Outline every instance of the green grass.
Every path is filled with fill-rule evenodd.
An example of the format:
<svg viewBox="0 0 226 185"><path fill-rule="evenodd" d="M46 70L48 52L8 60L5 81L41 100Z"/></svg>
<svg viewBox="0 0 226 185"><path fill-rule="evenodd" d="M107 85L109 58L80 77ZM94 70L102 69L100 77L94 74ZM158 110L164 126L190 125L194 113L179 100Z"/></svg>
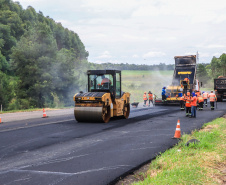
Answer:
<svg viewBox="0 0 226 185"><path fill-rule="evenodd" d="M126 70L122 71L122 90L131 93L131 102L136 101L140 102L143 101L143 94L146 90L146 92L150 91L155 94L159 97L161 97L161 95L162 87L165 86L170 85L172 81L173 74L173 70L169 71L147 71Z"/></svg>
<svg viewBox="0 0 226 185"><path fill-rule="evenodd" d="M19 110L14 110L4 111L0 112L0 114L7 113L23 112L28 112L37 111L41 111L44 109L40 108L35 108L31 109L27 109ZM45 108L45 110L56 110L61 109L72 108L73 106L69 107L65 107L51 108Z"/></svg>
<svg viewBox="0 0 226 185"><path fill-rule="evenodd" d="M225 174L221 171L225 170L226 160L225 140L226 134L226 118L219 118L211 122L204 125L205 128L199 131L195 131L190 135L183 135L182 140L178 145L159 156L151 163L149 171L145 174L146 178L142 181L133 184L137 185L152 184L158 185L167 184L221 184ZM193 143L187 147L185 145L186 142L193 138L200 140L200 143L196 144Z"/></svg>

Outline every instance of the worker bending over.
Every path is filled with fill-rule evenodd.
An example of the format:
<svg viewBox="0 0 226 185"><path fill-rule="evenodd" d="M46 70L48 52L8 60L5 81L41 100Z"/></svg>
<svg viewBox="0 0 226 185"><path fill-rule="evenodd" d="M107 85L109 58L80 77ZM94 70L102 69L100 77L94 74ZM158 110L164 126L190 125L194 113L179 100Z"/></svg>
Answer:
<svg viewBox="0 0 226 185"><path fill-rule="evenodd" d="M180 103L181 111L184 111L185 110L184 105L185 107L185 99L183 94L180 98Z"/></svg>
<svg viewBox="0 0 226 185"><path fill-rule="evenodd" d="M207 99L209 98L209 94L207 92L203 92L203 97L205 106L207 107Z"/></svg>
<svg viewBox="0 0 226 185"><path fill-rule="evenodd" d="M185 102L186 112L186 117L191 116L191 101L192 99L190 95L190 92L187 92L187 97L186 95L185 100L186 104Z"/></svg>
<svg viewBox="0 0 226 185"><path fill-rule="evenodd" d="M197 97L199 106L198 110L203 110L204 99L203 98L201 95L197 95L199 96Z"/></svg>
<svg viewBox="0 0 226 185"><path fill-rule="evenodd" d="M144 106L146 106L147 100L147 96L145 91L143 97L144 103L143 107Z"/></svg>
<svg viewBox="0 0 226 185"><path fill-rule="evenodd" d="M211 93L209 95L210 102L211 108L211 110L214 110L215 106L214 108L214 102L217 101L217 97L216 96L213 92L212 90Z"/></svg>
<svg viewBox="0 0 226 185"><path fill-rule="evenodd" d="M151 91L148 92L149 98L149 105L150 107L150 103L151 101L153 106L153 95Z"/></svg>

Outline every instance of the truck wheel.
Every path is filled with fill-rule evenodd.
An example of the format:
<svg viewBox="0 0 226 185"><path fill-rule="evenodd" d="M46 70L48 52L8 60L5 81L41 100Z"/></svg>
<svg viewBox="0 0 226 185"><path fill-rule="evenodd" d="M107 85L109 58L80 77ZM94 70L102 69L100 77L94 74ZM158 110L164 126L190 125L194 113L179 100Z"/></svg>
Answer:
<svg viewBox="0 0 226 185"><path fill-rule="evenodd" d="M222 102L222 98L217 98L217 102Z"/></svg>

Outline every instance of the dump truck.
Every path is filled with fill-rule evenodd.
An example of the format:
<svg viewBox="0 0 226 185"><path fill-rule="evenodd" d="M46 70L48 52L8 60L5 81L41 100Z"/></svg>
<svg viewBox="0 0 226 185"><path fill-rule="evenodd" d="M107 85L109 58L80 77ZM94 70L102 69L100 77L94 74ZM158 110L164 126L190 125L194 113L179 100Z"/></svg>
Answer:
<svg viewBox="0 0 226 185"><path fill-rule="evenodd" d="M200 86L199 82L196 78L196 73L197 69L196 64L196 55L190 55L188 56L176 56L174 57L175 61L175 67L173 77L172 84L166 87L166 100L158 99L155 100L155 105L178 105L180 104L180 100L179 93L181 93L186 94L188 91L191 92L194 90L199 91Z"/></svg>
<svg viewBox="0 0 226 185"><path fill-rule="evenodd" d="M223 101L221 100L226 99L226 76L220 76L216 79L214 79L214 87L215 93L217 97L217 101Z"/></svg>
<svg viewBox="0 0 226 185"><path fill-rule="evenodd" d="M130 113L130 93L122 91L121 86L121 71L117 70L87 70L88 82L88 92L81 92L74 95L74 99L75 103L74 113L75 119L79 122L101 122L108 123L111 117L121 117L127 119Z"/></svg>

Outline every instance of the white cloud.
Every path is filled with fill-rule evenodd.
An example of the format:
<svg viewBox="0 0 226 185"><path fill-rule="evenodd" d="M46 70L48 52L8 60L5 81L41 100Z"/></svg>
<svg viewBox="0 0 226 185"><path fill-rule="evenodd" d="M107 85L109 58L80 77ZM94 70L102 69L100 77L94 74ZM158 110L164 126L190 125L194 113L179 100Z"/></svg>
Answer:
<svg viewBox="0 0 226 185"><path fill-rule="evenodd" d="M199 58L206 57L204 58L208 57L210 57L212 56L208 53L204 53L200 52L199 54Z"/></svg>
<svg viewBox="0 0 226 185"><path fill-rule="evenodd" d="M139 56L135 54L131 57L134 58L139 58Z"/></svg>
<svg viewBox="0 0 226 185"><path fill-rule="evenodd" d="M100 60L96 60L92 63L96 63L99 64L106 63L104 61Z"/></svg>
<svg viewBox="0 0 226 185"><path fill-rule="evenodd" d="M213 56L218 57L216 58L220 57L223 53L226 53L226 51L221 51L223 52L217 52L212 55Z"/></svg>
<svg viewBox="0 0 226 185"><path fill-rule="evenodd" d="M157 57L161 57L167 55L163 52L149 52L145 54L144 53L143 58L148 58Z"/></svg>
<svg viewBox="0 0 226 185"><path fill-rule="evenodd" d="M101 55L96 58L101 59L108 59L112 58L112 57L108 51L104 51Z"/></svg>
<svg viewBox="0 0 226 185"><path fill-rule="evenodd" d="M225 46L224 45L212 44L210 45L208 45L207 48L224 48Z"/></svg>
<svg viewBox="0 0 226 185"><path fill-rule="evenodd" d="M216 0L212 1L208 0L152 0L106 0L89 0L81 1L77 0L69 1L61 0L55 1L51 0L47 1L41 0L17 0L22 4L24 8L29 5L33 6L38 11L42 11L44 15L48 15L55 20L62 23L62 25L77 33L89 52L89 61L106 62L116 62L117 59L124 63L128 62L140 64L142 56L146 59L145 62L153 62L158 63L162 62L169 63L174 63L173 57L176 55L190 54L195 55L198 50L200 53L200 59L204 58L205 61L210 62L212 57L211 53L218 53L218 56L222 54L219 50L225 50L226 46L226 38L225 34L226 26L226 0Z"/></svg>

